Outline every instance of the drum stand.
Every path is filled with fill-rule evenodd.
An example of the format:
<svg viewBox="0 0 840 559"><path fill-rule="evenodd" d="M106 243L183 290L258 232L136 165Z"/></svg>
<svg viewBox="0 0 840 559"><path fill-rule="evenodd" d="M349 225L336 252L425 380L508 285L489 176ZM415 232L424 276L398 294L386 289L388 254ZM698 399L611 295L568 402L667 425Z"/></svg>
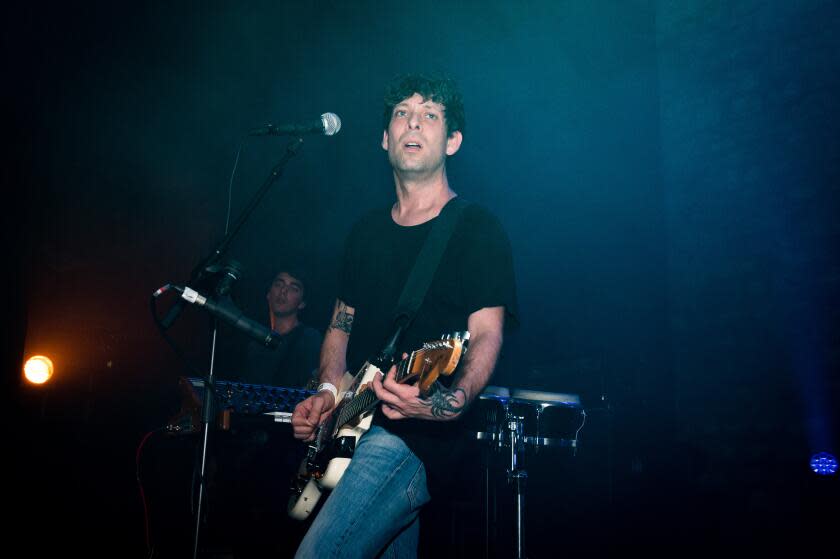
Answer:
<svg viewBox="0 0 840 559"><path fill-rule="evenodd" d="M527 471L523 468L519 468L525 443L523 432L524 418L520 416L512 414L509 409L506 418L508 432L510 439L510 468L506 471L508 484L514 484L515 498L516 528L516 559L525 559L523 543L524 527L524 490L528 476Z"/></svg>
<svg viewBox="0 0 840 559"><path fill-rule="evenodd" d="M490 557L491 540L495 539L497 531L497 506L495 484L491 484L491 471L497 463L491 458L497 454L503 456L502 449L508 449L510 454L506 458L506 477L508 485L512 485L515 502L516 546L516 559L525 559L524 494L529 475L524 466L526 449L531 449L535 454L543 447L570 448L573 452L577 447L577 434L583 426L586 414L581 408L579 396L572 394L541 392L523 389L514 390L512 399L507 387L487 387L478 400L483 409L485 423L475 434L477 439L488 443L484 450L485 462L485 557ZM552 410L549 418L564 410L580 410L581 421L571 439L553 423L543 426L545 411Z"/></svg>

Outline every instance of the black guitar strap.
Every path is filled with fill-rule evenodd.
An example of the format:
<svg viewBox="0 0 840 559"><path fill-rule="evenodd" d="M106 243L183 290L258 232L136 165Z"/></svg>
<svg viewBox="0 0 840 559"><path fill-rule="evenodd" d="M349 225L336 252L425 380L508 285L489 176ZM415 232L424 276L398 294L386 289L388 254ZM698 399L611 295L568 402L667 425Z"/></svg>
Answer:
<svg viewBox="0 0 840 559"><path fill-rule="evenodd" d="M450 200L444 207L433 225L409 275L398 302L394 319L395 326L403 330L408 327L425 298L426 293L437 270L443 253L445 249L463 210L469 204L459 196Z"/></svg>

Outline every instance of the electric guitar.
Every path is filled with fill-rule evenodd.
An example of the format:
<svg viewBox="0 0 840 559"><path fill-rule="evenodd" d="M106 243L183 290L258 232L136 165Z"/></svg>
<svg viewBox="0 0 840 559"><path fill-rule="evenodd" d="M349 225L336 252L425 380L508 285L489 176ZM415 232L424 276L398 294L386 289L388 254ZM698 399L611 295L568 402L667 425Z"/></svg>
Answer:
<svg viewBox="0 0 840 559"><path fill-rule="evenodd" d="M339 389L336 407L327 421L320 426L294 481L288 508L289 515L298 520L305 520L315 508L324 490L334 489L352 459L358 439L369 429L379 401L370 384L381 369L367 361L355 377L346 372ZM419 377L417 382L421 396L426 396L440 375L448 376L453 373L466 350L469 333L465 332L443 336L440 340L428 342L397 363L396 382L407 383Z"/></svg>

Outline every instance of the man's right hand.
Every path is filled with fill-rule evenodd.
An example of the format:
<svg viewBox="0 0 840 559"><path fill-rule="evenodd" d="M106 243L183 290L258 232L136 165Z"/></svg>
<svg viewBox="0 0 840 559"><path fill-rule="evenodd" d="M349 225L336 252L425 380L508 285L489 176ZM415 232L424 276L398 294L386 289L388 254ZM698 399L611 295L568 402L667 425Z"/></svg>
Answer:
<svg viewBox="0 0 840 559"><path fill-rule="evenodd" d="M325 390L317 393L298 404L294 409L291 421L295 438L308 442L314 439L316 428L329 417L335 406L335 400L331 392Z"/></svg>

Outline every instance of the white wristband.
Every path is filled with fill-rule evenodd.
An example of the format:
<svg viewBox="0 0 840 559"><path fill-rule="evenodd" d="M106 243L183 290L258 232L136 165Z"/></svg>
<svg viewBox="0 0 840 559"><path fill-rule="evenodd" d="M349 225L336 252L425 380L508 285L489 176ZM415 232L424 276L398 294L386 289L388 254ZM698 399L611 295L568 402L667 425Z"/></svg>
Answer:
<svg viewBox="0 0 840 559"><path fill-rule="evenodd" d="M333 396L335 401L337 401L337 394L338 392L336 386L331 383L321 383L317 389L318 392L325 391L329 391Z"/></svg>

